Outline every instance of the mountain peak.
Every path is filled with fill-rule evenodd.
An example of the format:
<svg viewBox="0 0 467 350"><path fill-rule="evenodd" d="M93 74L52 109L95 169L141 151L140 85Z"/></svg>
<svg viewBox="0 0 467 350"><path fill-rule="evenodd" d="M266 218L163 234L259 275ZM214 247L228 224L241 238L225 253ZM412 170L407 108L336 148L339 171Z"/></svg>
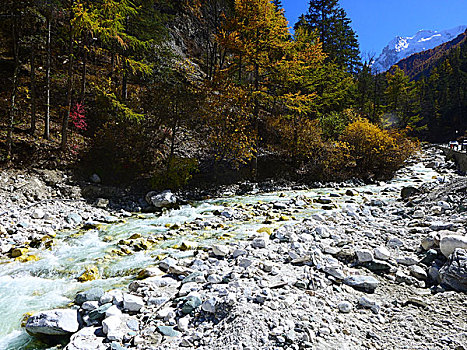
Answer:
<svg viewBox="0 0 467 350"><path fill-rule="evenodd" d="M467 30L467 25L460 25L450 29L441 31L421 29L412 36L406 37L398 36L391 40L383 50L381 54L374 62L373 67L376 72L383 72L389 70L391 66L403 59L413 54L423 51L431 49L453 39L460 34Z"/></svg>

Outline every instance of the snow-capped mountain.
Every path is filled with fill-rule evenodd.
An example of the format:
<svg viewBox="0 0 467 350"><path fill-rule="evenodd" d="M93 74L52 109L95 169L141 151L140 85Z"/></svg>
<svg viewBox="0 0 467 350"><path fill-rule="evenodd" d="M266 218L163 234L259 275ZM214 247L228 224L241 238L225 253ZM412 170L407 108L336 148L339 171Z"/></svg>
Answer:
<svg viewBox="0 0 467 350"><path fill-rule="evenodd" d="M451 29L442 31L425 30L421 30L411 37L396 37L384 48L381 54L374 62L372 67L375 72L384 72L391 68L391 66L403 59L413 54L434 48L435 47L453 39L463 32L467 29L467 25L462 25Z"/></svg>

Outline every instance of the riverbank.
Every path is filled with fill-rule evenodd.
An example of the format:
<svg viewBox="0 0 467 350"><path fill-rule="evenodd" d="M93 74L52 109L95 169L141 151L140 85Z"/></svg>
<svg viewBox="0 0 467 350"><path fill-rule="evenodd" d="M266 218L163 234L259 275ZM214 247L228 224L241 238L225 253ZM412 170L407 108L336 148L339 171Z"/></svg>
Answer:
<svg viewBox="0 0 467 350"><path fill-rule="evenodd" d="M141 349L211 348L272 349L278 348L353 349L460 349L467 344L465 307L467 302L465 294L448 290L449 285L439 283L448 260L439 249L441 237L454 235L466 237L465 186L438 151L429 149L412 161L389 182L363 186L325 188L306 191L293 190L261 194L253 187L246 195L197 204L198 209L189 207L163 214L164 220L131 217L128 211L108 203L113 209L98 207L99 201L90 204L78 198L55 202L52 192L34 209L26 207L2 218L4 225L23 218L37 228L68 229L75 212L84 221L107 223L110 229L90 229L87 234L96 233L94 240L108 239L115 249L129 249L128 260L142 259L138 270L141 280L135 280L126 288L103 292L109 288L84 282L82 290L95 290L76 297L74 309L83 328L73 335L68 349L115 349L123 346ZM134 242L144 239L155 246L159 236L166 240L178 237L176 246L165 247L164 254L158 256L136 251ZM30 218L36 209L48 210L50 217ZM13 232L9 225L6 238L30 236ZM400 197L402 188L413 196L403 201ZM34 232L26 226L15 224L20 232ZM16 191L23 189L24 199L29 191L25 185ZM182 211L195 211L188 219ZM417 188L418 194L411 193L410 188ZM108 237L116 233L123 239ZM91 246L88 255L95 255ZM203 240L206 235L215 239ZM20 198L16 203L27 203Z"/></svg>

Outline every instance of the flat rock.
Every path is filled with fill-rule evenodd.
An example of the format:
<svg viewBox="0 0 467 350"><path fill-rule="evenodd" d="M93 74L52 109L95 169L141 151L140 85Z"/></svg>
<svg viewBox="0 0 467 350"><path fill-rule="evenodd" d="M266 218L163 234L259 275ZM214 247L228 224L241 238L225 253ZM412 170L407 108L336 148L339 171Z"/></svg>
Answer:
<svg viewBox="0 0 467 350"><path fill-rule="evenodd" d="M143 300L141 297L126 293L123 296L123 305L124 309L130 312L138 312L145 305Z"/></svg>
<svg viewBox="0 0 467 350"><path fill-rule="evenodd" d="M379 283L379 281L375 278L371 276L359 275L353 275L355 276L350 276L345 278L344 280L344 284L348 285L358 290L361 290L367 292L374 292L374 290L378 287Z"/></svg>
<svg viewBox="0 0 467 350"><path fill-rule="evenodd" d="M69 344L65 348L65 350L107 350L109 345L104 343L105 338L100 327L86 327L71 336Z"/></svg>

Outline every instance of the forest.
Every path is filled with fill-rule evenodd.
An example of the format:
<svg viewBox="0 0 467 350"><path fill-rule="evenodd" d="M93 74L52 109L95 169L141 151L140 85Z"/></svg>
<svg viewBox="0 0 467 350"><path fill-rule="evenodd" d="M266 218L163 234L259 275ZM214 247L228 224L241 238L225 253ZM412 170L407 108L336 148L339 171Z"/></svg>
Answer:
<svg viewBox="0 0 467 350"><path fill-rule="evenodd" d="M287 22L280 1L258 0L93 0L5 0L0 16L0 163L10 167L75 167L86 173L96 173L106 181L121 183L142 179L155 188L179 188L198 178L207 182L224 181L226 177L264 178L283 177L303 181L387 178L419 147L419 140L441 142L464 134L466 121L467 54L465 43L450 51L425 75L413 80L397 66L387 72L372 72L371 59L362 59L356 34L346 13L335 0L312 0L306 13L294 25Z"/></svg>

